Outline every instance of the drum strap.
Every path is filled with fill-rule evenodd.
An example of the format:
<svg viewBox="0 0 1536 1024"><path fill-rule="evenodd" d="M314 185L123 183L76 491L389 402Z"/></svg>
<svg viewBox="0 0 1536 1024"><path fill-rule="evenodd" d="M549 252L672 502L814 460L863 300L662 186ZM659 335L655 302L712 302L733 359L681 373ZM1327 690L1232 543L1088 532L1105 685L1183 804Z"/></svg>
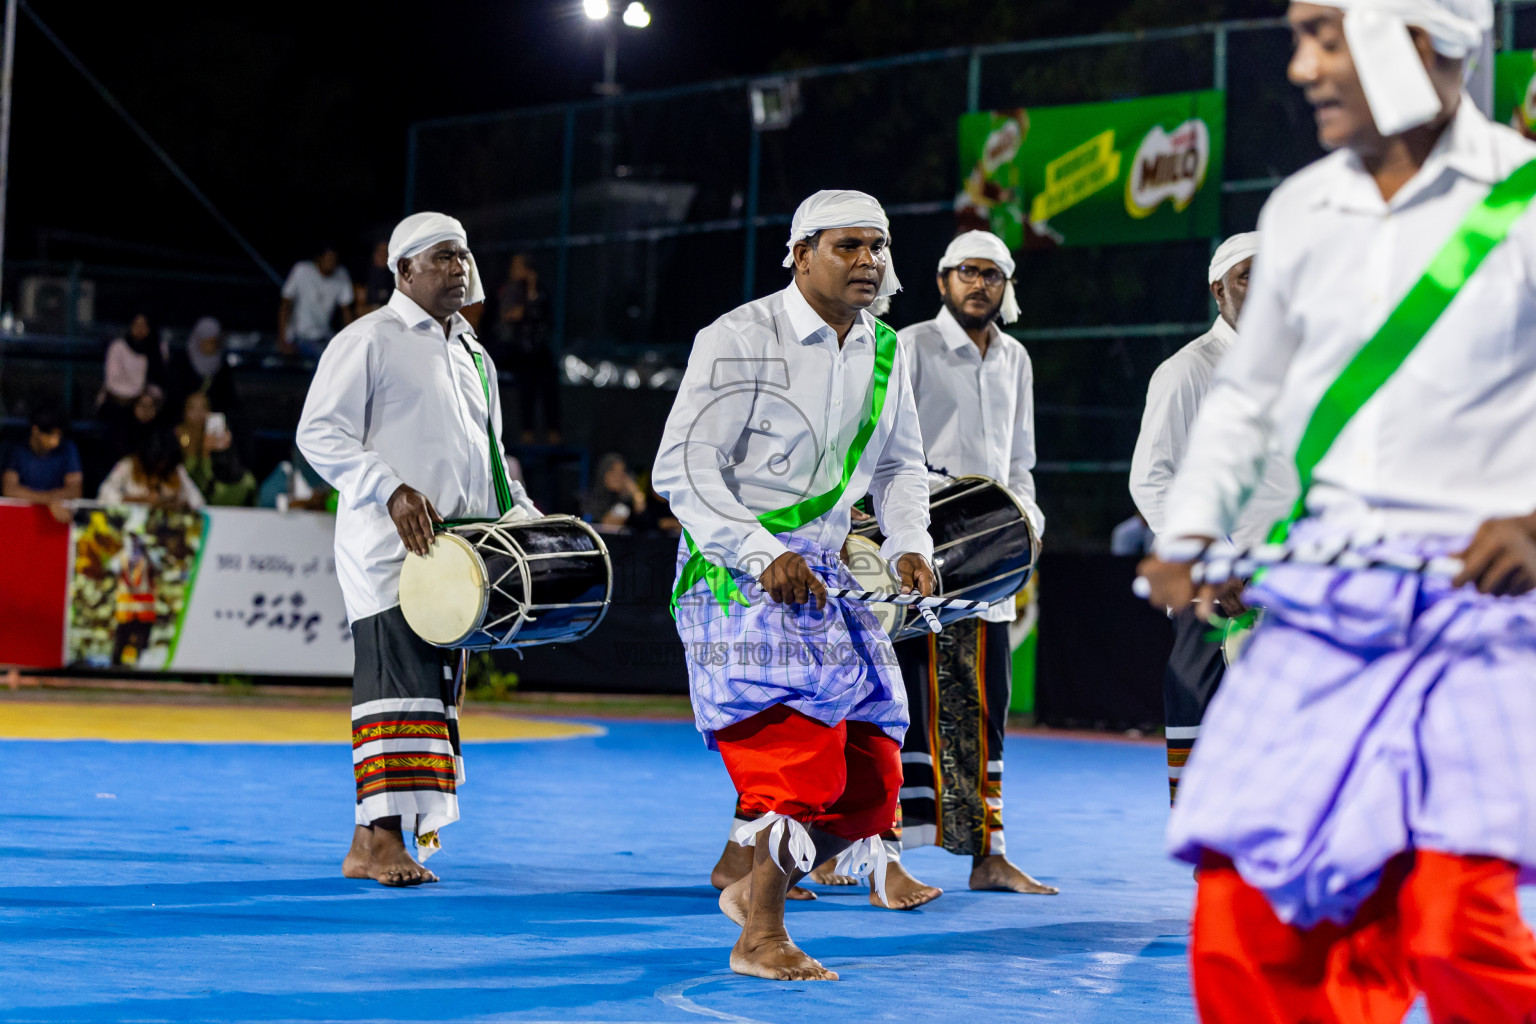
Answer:
<svg viewBox="0 0 1536 1024"><path fill-rule="evenodd" d="M461 336L460 340L473 362L485 393L487 404L486 430L488 441L489 459L497 501L499 514L504 515L511 510L513 502L494 426L492 411L492 395L489 381L481 354L473 350Z"/></svg>
<svg viewBox="0 0 1536 1024"><path fill-rule="evenodd" d="M1295 457L1300 481L1300 495L1289 516L1275 525L1268 539L1275 544L1285 539L1292 524L1306 514L1305 502L1317 466L1351 419L1398 369L1441 316L1494 247L1499 244L1536 196L1536 160L1531 160L1494 185L1486 197L1469 212L1420 277L1372 337L1360 349L1325 392L1302 434Z"/></svg>
<svg viewBox="0 0 1536 1024"><path fill-rule="evenodd" d="M896 332L878 318L874 318L876 344L869 402L855 436L846 453L839 482L827 491L790 506L758 515L758 522L771 533L776 534L793 531L823 515L837 505L845 491L881 416L898 345ZM708 560L697 548L690 535L685 530L683 535L690 556L679 572L669 605L672 616L676 618L679 599L702 578L723 609L728 615L733 601L744 606L749 604L729 569Z"/></svg>

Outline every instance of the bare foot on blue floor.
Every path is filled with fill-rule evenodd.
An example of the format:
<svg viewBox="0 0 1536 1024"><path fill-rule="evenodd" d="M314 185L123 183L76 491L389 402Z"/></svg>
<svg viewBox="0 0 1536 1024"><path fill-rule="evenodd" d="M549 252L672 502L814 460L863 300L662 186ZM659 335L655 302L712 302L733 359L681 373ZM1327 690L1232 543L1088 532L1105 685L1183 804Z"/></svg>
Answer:
<svg viewBox="0 0 1536 1024"><path fill-rule="evenodd" d="M836 873L836 858L827 860L818 866L807 876L807 880L815 884L830 886L855 886L860 884L860 880L855 877Z"/></svg>
<svg viewBox="0 0 1536 1024"><path fill-rule="evenodd" d="M414 860L406 851L400 831L356 826L351 847L343 862L343 877L358 879L372 879L387 887L406 887L439 881L438 876Z"/></svg>
<svg viewBox="0 0 1536 1024"><path fill-rule="evenodd" d="M1054 895L1059 893L1059 888L1043 884L1010 862L1001 854L973 858L973 868L969 881L970 889L980 891L1003 891L1027 894Z"/></svg>
<svg viewBox="0 0 1536 1024"><path fill-rule="evenodd" d="M893 861L888 864L886 880L887 893L890 899L889 906L882 900L871 882L870 903L877 907L899 910L911 910L930 902L942 895L943 889L922 883L910 874L899 861Z"/></svg>
<svg viewBox="0 0 1536 1024"><path fill-rule="evenodd" d="M730 967L735 973L772 980L795 981L823 980L828 981L839 981L839 976L799 949L782 928L766 929L749 936L745 927L730 954Z"/></svg>
<svg viewBox="0 0 1536 1024"><path fill-rule="evenodd" d="M741 846L733 841L728 840L722 853L711 873L711 885L722 892L738 881L748 876L753 868L754 848ZM790 900L809 901L817 899L816 894L799 886L793 886L785 896Z"/></svg>

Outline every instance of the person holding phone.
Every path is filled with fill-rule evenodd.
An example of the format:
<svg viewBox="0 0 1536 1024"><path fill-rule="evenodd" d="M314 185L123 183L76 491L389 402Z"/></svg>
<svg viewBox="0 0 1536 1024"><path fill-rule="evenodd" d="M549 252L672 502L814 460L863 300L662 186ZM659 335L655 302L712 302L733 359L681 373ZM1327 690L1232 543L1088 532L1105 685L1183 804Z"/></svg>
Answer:
<svg viewBox="0 0 1536 1024"><path fill-rule="evenodd" d="M247 506L253 504L256 488L255 477L240 461L225 414L210 411L208 394L197 390L185 398L183 406L183 418L176 431L182 452L183 465L210 506Z"/></svg>

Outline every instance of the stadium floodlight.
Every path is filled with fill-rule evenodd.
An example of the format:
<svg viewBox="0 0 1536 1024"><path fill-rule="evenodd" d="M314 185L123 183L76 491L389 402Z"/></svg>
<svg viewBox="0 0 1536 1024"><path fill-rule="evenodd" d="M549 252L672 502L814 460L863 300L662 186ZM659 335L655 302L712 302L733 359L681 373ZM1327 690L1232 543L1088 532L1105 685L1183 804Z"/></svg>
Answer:
<svg viewBox="0 0 1536 1024"><path fill-rule="evenodd" d="M594 21L603 21L609 16L611 9L608 0L583 0L582 9L587 18Z"/></svg>
<svg viewBox="0 0 1536 1024"><path fill-rule="evenodd" d="M624 24L632 28L641 29L648 27L651 22L651 14L639 0L633 0L626 8L622 17Z"/></svg>

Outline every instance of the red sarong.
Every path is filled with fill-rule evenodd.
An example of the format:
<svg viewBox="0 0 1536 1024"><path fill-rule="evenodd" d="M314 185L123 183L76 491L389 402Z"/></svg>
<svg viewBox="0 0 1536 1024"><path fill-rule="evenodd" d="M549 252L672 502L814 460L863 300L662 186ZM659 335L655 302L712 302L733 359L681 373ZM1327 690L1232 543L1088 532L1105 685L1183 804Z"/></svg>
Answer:
<svg viewBox="0 0 1536 1024"><path fill-rule="evenodd" d="M1461 1024L1513 1024L1536 1019L1536 940L1521 919L1516 894L1518 867L1492 857L1458 856L1422 850L1389 861L1380 883L1347 927L1326 922L1305 931L1280 922L1262 893L1245 883L1227 859L1208 854L1202 862L1190 955L1197 1004L1203 1024L1370 1024L1400 1021L1422 991L1433 1021Z"/></svg>
<svg viewBox="0 0 1536 1024"><path fill-rule="evenodd" d="M845 839L857 840L880 834L894 824L902 776L899 745L871 723L847 720L830 727L780 703L714 733L716 744L740 796L739 813L752 818L768 813L781 813Z"/></svg>

